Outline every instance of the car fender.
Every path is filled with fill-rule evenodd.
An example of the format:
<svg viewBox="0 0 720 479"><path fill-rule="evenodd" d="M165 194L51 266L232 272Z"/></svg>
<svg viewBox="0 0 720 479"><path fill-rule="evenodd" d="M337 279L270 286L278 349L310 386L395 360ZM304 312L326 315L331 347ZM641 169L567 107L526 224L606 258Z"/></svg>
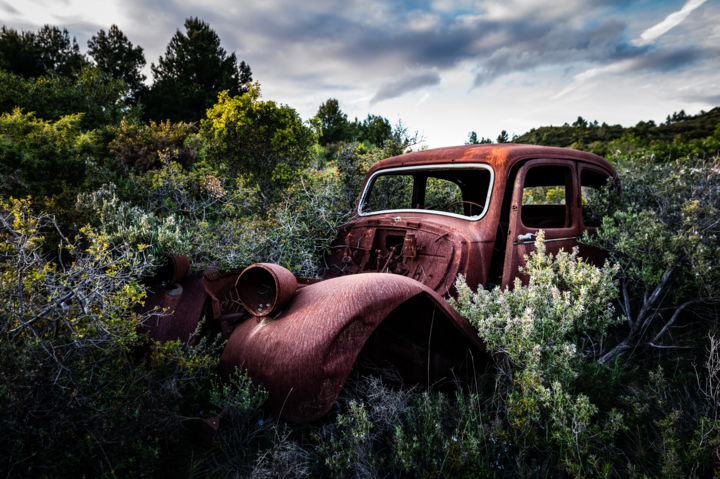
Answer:
<svg viewBox="0 0 720 479"><path fill-rule="evenodd" d="M419 301L423 310L432 309L432 319L446 320L477 350L484 351L484 346L477 333L441 296L419 282L403 276L380 273L368 273L339 277L300 287L285 308L272 318L250 318L239 324L231 334L221 357L221 370L228 375L237 368L246 369L249 375L269 391L269 408L292 421L309 421L320 417L331 409L368 338L391 313L410 300Z"/></svg>

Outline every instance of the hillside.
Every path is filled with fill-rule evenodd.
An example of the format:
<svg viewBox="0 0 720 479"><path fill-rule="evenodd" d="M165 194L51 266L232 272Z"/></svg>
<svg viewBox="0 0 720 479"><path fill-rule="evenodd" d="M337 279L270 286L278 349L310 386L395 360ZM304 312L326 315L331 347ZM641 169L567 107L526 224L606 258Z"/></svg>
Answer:
<svg viewBox="0 0 720 479"><path fill-rule="evenodd" d="M641 121L631 127L624 127L618 124L612 125L605 123L589 122L580 116L572 125L566 124L559 126L546 126L534 128L512 140L517 143L534 144L585 149L604 155L612 143L633 143L639 146L650 146L662 143L676 145L694 140L701 140L714 136L719 136L718 131L720 124L720 107L716 107L708 111L702 111L696 115L688 115L681 111L668 116L665 122L658 125L653 121Z"/></svg>

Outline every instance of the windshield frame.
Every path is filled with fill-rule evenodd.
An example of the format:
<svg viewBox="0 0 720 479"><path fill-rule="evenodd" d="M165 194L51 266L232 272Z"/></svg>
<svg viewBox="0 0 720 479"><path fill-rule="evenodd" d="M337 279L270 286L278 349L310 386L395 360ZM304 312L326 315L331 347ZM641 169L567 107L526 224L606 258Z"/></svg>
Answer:
<svg viewBox="0 0 720 479"><path fill-rule="evenodd" d="M357 205L357 214L362 217L393 213L431 214L456 218L471 221L477 221L483 218L489 210L495 179L495 173L493 168L489 164L483 163L461 163L459 164L433 164L387 168L378 170L371 175L366 182ZM483 211L477 215L470 216L454 213L428 209L416 209L412 208L400 209L393 209L374 211L363 211L368 195L374 184L377 177L382 175L421 171L432 171L455 170L457 169L465 170L476 169L483 169L489 171L490 177Z"/></svg>

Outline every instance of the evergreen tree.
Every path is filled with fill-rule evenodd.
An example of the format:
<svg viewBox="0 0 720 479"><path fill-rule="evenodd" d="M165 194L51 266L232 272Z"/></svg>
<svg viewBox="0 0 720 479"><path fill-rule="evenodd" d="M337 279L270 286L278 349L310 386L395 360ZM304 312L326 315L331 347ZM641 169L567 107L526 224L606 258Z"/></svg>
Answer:
<svg viewBox="0 0 720 479"><path fill-rule="evenodd" d="M252 80L251 68L243 61L238 64L235 54L228 54L220 45L220 39L208 24L197 18L189 18L184 23L185 33L177 31L166 48L165 55L159 58L158 64L151 64L154 82L146 101L147 116L155 120L196 121L205 116L205 111L216 102L218 93L227 89L231 96L239 95L247 91L248 85Z"/></svg>
<svg viewBox="0 0 720 479"><path fill-rule="evenodd" d="M348 136L351 134L350 125L347 119L347 115L340 109L338 99L331 98L321 104L315 117L320 126L319 144L324 146L330 144L349 140Z"/></svg>
<svg viewBox="0 0 720 479"><path fill-rule="evenodd" d="M0 68L26 78L42 76L71 76L78 73L83 67L87 66L87 60L80 52L76 40L70 38L68 31L55 26L45 25L37 33L26 31L19 32L4 26L0 30Z"/></svg>
<svg viewBox="0 0 720 479"><path fill-rule="evenodd" d="M381 116L369 114L367 118L363 121L361 129L361 140L364 140L371 144L382 148L388 140L392 138L392 127L389 120Z"/></svg>
<svg viewBox="0 0 720 479"><path fill-rule="evenodd" d="M0 68L12 73L25 77L33 77L42 75L44 70L39 60L40 56L34 32L20 32L3 26L0 30Z"/></svg>
<svg viewBox="0 0 720 479"><path fill-rule="evenodd" d="M117 26L113 24L107 33L102 29L88 41L89 54L102 71L111 78L125 81L129 91L129 98L132 102L145 87L143 83L146 77L140 72L146 63L142 47L134 46Z"/></svg>
<svg viewBox="0 0 720 479"><path fill-rule="evenodd" d="M55 26L46 25L40 29L36 35L36 42L40 56L39 59L47 76L70 76L77 73L89 64L84 55L80 53L79 47L74 37L71 41L68 30L64 28L61 30Z"/></svg>

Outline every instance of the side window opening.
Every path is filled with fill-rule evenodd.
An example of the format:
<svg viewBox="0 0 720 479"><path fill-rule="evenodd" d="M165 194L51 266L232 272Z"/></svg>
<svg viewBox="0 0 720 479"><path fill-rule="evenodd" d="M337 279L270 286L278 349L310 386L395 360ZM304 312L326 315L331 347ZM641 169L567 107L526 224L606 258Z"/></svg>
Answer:
<svg viewBox="0 0 720 479"><path fill-rule="evenodd" d="M580 178L581 192L581 204L583 225L587 227L597 227L601 225L601 216L594 211L592 206L599 197L602 188L606 185L609 178L605 173L592 169L585 168L581 170Z"/></svg>
<svg viewBox="0 0 720 479"><path fill-rule="evenodd" d="M537 166L528 170L523 187L523 195L521 213L521 220L525 226L535 228L557 228L570 227L571 221L570 209L572 190L572 179L570 169L564 166Z"/></svg>

